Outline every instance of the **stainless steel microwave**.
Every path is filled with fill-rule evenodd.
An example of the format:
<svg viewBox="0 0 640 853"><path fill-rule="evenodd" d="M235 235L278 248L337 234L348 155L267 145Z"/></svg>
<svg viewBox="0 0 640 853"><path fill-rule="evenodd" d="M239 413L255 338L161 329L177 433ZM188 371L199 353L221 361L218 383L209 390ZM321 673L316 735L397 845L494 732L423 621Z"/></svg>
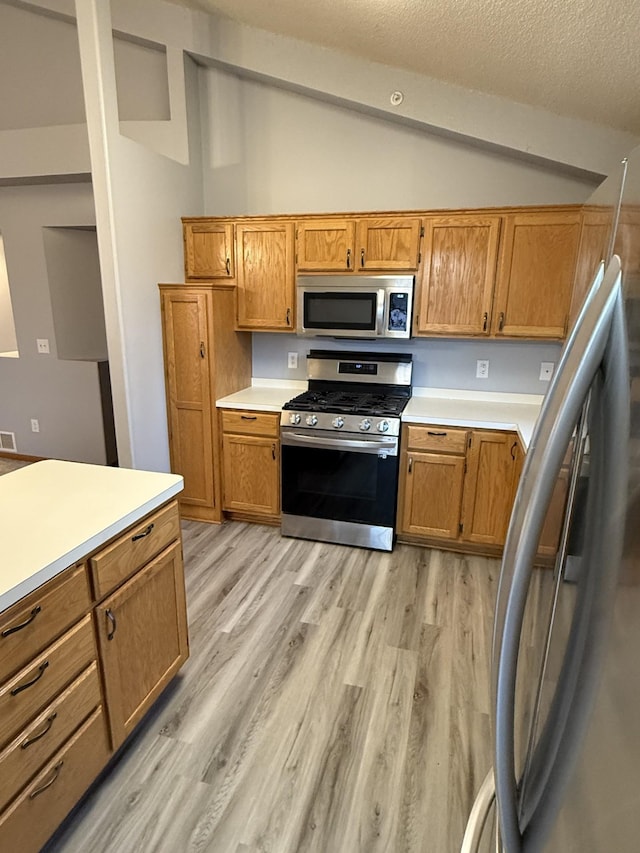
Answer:
<svg viewBox="0 0 640 853"><path fill-rule="evenodd" d="M411 324L414 282L413 276L299 276L297 280L297 330L299 335L357 338L409 338L411 334Z"/></svg>

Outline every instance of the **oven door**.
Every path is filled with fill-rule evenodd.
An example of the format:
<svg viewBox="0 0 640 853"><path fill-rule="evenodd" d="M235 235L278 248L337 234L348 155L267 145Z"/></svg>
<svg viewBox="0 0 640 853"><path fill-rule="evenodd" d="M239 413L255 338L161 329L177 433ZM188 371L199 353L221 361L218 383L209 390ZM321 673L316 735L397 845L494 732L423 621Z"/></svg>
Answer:
<svg viewBox="0 0 640 853"><path fill-rule="evenodd" d="M281 432L282 506L283 514L394 529L395 523L397 487L398 481L398 441L396 437L378 436L360 436L350 438L326 431L320 431L309 434L284 427Z"/></svg>

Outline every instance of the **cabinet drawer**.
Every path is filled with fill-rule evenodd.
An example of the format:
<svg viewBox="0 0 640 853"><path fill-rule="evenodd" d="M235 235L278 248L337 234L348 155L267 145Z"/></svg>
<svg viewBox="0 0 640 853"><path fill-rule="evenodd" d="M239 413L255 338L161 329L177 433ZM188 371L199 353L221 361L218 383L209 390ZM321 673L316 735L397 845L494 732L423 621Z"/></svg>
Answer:
<svg viewBox="0 0 640 853"><path fill-rule="evenodd" d="M0 811L18 794L23 787L101 702L101 696L97 665L95 661L27 727L19 734L9 746L0 753Z"/></svg>
<svg viewBox="0 0 640 853"><path fill-rule="evenodd" d="M279 437L280 414L274 413L265 413L249 411L236 411L222 410L222 426L223 432L266 436L273 437Z"/></svg>
<svg viewBox="0 0 640 853"><path fill-rule="evenodd" d="M467 430L455 428L432 426L407 426L407 448L410 449L461 454L466 453Z"/></svg>
<svg viewBox="0 0 640 853"><path fill-rule="evenodd" d="M92 605L86 570L84 564L69 569L30 594L0 615L0 683L23 666L35 655L83 615Z"/></svg>
<svg viewBox="0 0 640 853"><path fill-rule="evenodd" d="M21 795L0 817L0 836L3 850L13 850L22 853L37 853L105 765L109 757L109 753L104 716L99 707L64 746L52 758Z"/></svg>
<svg viewBox="0 0 640 853"><path fill-rule="evenodd" d="M144 565L180 536L179 511L175 501L153 514L148 516L138 524L90 559L89 563L91 570L94 590L97 598L101 598Z"/></svg>
<svg viewBox="0 0 640 853"><path fill-rule="evenodd" d="M84 619L61 637L8 681L0 686L0 745L6 744L27 722L33 718L65 687L96 658L94 635L91 615L87 615Z"/></svg>

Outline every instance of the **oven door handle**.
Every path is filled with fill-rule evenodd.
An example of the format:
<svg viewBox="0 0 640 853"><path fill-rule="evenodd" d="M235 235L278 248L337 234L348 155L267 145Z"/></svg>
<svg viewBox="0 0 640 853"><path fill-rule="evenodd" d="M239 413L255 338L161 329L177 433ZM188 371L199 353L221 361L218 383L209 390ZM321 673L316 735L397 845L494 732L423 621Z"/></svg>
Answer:
<svg viewBox="0 0 640 853"><path fill-rule="evenodd" d="M289 432L282 432L281 437L281 443L287 445L308 445L323 449L338 450L342 449L359 450L378 453L380 451L385 451L392 455L397 451L397 439L391 437L387 439L361 440L336 437L335 439Z"/></svg>

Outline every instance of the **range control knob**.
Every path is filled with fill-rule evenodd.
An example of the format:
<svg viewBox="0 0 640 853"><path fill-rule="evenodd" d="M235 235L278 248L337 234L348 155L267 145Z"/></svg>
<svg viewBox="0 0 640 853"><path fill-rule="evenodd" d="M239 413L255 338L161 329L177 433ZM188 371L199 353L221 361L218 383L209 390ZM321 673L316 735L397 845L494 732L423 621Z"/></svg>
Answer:
<svg viewBox="0 0 640 853"><path fill-rule="evenodd" d="M332 420L332 424L334 428L339 429L341 429L344 425L344 419L341 417L337 417Z"/></svg>
<svg viewBox="0 0 640 853"><path fill-rule="evenodd" d="M389 422L386 420L381 420L377 425L377 430L382 433L386 433L389 429Z"/></svg>
<svg viewBox="0 0 640 853"><path fill-rule="evenodd" d="M289 417L289 420L290 424L295 425L299 424L301 420L300 414L296 413L291 413Z"/></svg>
<svg viewBox="0 0 640 853"><path fill-rule="evenodd" d="M306 424L312 427L316 425L318 422L317 416L315 415L308 415L306 418Z"/></svg>
<svg viewBox="0 0 640 853"><path fill-rule="evenodd" d="M368 431L371 426L371 422L367 417L360 422L359 426L360 430L364 431Z"/></svg>

